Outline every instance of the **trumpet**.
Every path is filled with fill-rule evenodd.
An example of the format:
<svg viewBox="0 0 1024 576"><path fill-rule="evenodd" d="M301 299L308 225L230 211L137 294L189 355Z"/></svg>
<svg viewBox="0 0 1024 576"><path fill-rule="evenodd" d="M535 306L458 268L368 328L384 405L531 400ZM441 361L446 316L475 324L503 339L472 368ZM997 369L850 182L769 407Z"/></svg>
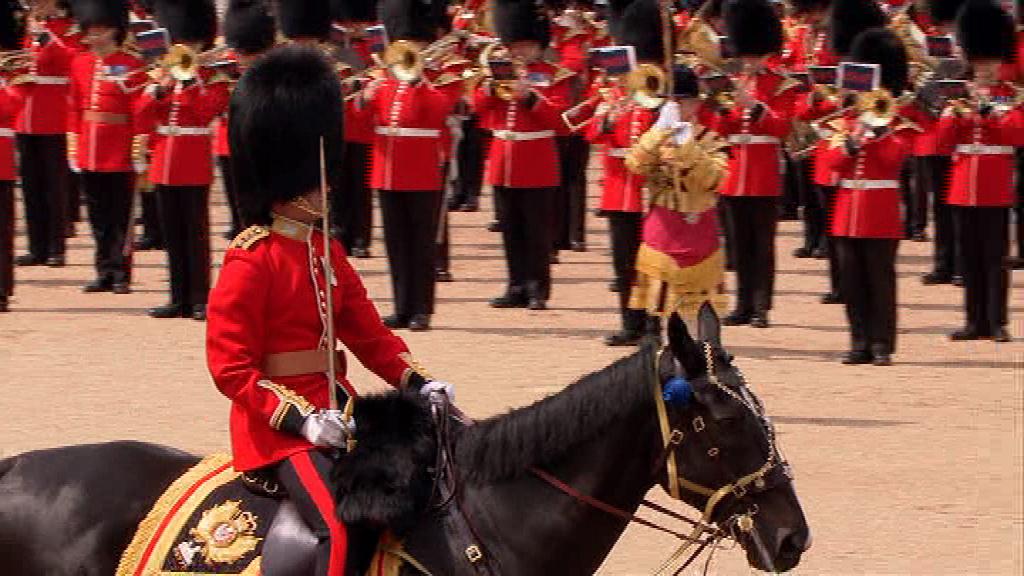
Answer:
<svg viewBox="0 0 1024 576"><path fill-rule="evenodd" d="M32 53L28 50L20 49L0 52L0 72L10 72L30 67L32 59Z"/></svg>
<svg viewBox="0 0 1024 576"><path fill-rule="evenodd" d="M523 67L522 62L516 59L512 59L511 62L514 68L514 73L511 78L494 79L494 75L491 65L493 61L493 55L500 45L499 43L493 43L485 47L481 53L480 58L483 68L486 72L486 76L492 79L492 88L494 95L503 100L510 101L514 99L515 86L519 80L523 75Z"/></svg>
<svg viewBox="0 0 1024 576"><path fill-rule="evenodd" d="M591 122L597 115L602 103L611 103L614 99L616 78L610 77L602 71L599 77L594 81L597 88L596 93L585 101L579 103L562 113L562 118L566 125L572 132L576 132Z"/></svg>

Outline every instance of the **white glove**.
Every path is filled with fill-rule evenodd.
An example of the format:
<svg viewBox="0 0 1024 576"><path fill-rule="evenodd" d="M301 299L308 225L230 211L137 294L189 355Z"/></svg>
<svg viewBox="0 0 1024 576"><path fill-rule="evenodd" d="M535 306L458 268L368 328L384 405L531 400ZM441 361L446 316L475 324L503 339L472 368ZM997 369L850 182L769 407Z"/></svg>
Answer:
<svg viewBox="0 0 1024 576"><path fill-rule="evenodd" d="M309 442L318 447L336 447L341 448L345 447L347 438L355 433L356 426L354 418L346 419L342 410L319 410L306 418L301 429L302 434Z"/></svg>
<svg viewBox="0 0 1024 576"><path fill-rule="evenodd" d="M440 381L433 380L427 382L420 390L421 395L428 397L435 393L440 393L445 395L449 402L453 402L455 396L454 391L454 387L452 384Z"/></svg>
<svg viewBox="0 0 1024 576"><path fill-rule="evenodd" d="M680 121L679 103L673 101L669 101L662 105L659 116L654 125L654 128L668 130L673 130Z"/></svg>

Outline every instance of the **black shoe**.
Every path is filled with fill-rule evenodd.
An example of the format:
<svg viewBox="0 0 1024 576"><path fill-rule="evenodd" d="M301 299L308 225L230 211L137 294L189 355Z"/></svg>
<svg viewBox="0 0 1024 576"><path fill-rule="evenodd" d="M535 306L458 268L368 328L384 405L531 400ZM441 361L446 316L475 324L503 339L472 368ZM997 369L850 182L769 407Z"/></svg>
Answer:
<svg viewBox="0 0 1024 576"><path fill-rule="evenodd" d="M477 212L479 209L479 202L476 198L471 198L463 203L461 207L461 212Z"/></svg>
<svg viewBox="0 0 1024 576"><path fill-rule="evenodd" d="M587 246L585 242L579 241L573 241L571 244L571 250L575 252L587 252Z"/></svg>
<svg viewBox="0 0 1024 576"><path fill-rule="evenodd" d="M409 318L398 314L393 314L383 318L382 321L385 326L391 329L399 329L408 328L410 324Z"/></svg>
<svg viewBox="0 0 1024 576"><path fill-rule="evenodd" d="M198 321L205 321L207 318L207 306L204 304L194 305L191 312L191 319Z"/></svg>
<svg viewBox="0 0 1024 576"><path fill-rule="evenodd" d="M921 277L921 280L924 285L935 285L948 284L952 283L953 278L950 274L933 271Z"/></svg>
<svg viewBox="0 0 1024 576"><path fill-rule="evenodd" d="M802 259L811 258L813 254L812 249L805 247L801 247L794 250L792 254L794 258Z"/></svg>
<svg viewBox="0 0 1024 576"><path fill-rule="evenodd" d="M408 328L412 331L426 331L430 330L430 325L431 319L430 315L424 314L417 314L412 316L408 324Z"/></svg>
<svg viewBox="0 0 1024 576"><path fill-rule="evenodd" d="M64 236L66 238L74 238L76 235L76 227L74 222L68 222L65 227Z"/></svg>
<svg viewBox="0 0 1024 576"><path fill-rule="evenodd" d="M130 285L126 282L114 282L111 287L111 291L115 294L123 295L131 293Z"/></svg>
<svg viewBox="0 0 1024 576"><path fill-rule="evenodd" d="M1010 268L1016 270L1024 269L1024 256L1020 256L1015 258L1011 258L1009 264Z"/></svg>
<svg viewBox="0 0 1024 576"><path fill-rule="evenodd" d="M9 303L7 299L8 298L0 298L0 313L4 313L9 312Z"/></svg>
<svg viewBox="0 0 1024 576"><path fill-rule="evenodd" d="M83 286L82 290L86 293L94 293L111 291L112 287L112 282L106 278L98 278Z"/></svg>
<svg viewBox="0 0 1024 576"><path fill-rule="evenodd" d="M555 252L550 255L550 264L560 264L560 257L558 253L559 252Z"/></svg>
<svg viewBox="0 0 1024 576"><path fill-rule="evenodd" d="M823 248L819 247L812 250L811 257L815 259L823 260L828 258L828 251Z"/></svg>
<svg viewBox="0 0 1024 576"><path fill-rule="evenodd" d="M823 304L831 305L832 304L842 304L843 300L839 294L831 292L822 295L819 301Z"/></svg>
<svg viewBox="0 0 1024 576"><path fill-rule="evenodd" d="M752 319L752 314L736 310L726 316L722 321L723 324L729 326L737 326L750 324Z"/></svg>
<svg viewBox="0 0 1024 576"><path fill-rule="evenodd" d="M963 287L964 285L964 280L962 275L954 275L951 281L952 285L959 287Z"/></svg>
<svg viewBox="0 0 1024 576"><path fill-rule="evenodd" d="M489 305L494 308L523 308L527 306L528 302L525 296L506 293L506 294L490 300Z"/></svg>
<svg viewBox="0 0 1024 576"><path fill-rule="evenodd" d="M447 199L447 209L450 211L456 211L460 210L463 203L461 199L454 197Z"/></svg>
<svg viewBox="0 0 1024 576"><path fill-rule="evenodd" d="M872 356L869 352L862 350L855 350L847 353L843 358L842 363L848 365L857 365L868 364L872 362Z"/></svg>
<svg viewBox="0 0 1024 576"><path fill-rule="evenodd" d="M24 254L15 258L15 265L20 267L37 266L42 265L46 263L46 259L41 257L37 257L31 254Z"/></svg>
<svg viewBox="0 0 1024 576"><path fill-rule="evenodd" d="M546 301L540 298L533 297L529 299L526 307L530 310L535 311L542 311L547 309Z"/></svg>
<svg viewBox="0 0 1024 576"><path fill-rule="evenodd" d="M978 340L982 338L982 336L978 330L972 327L966 327L950 334L949 337L951 341L965 341Z"/></svg>
<svg viewBox="0 0 1024 576"><path fill-rule="evenodd" d="M623 330L607 335L604 339L605 345L613 347L635 346L640 342L644 335L643 333L637 331L627 330Z"/></svg>
<svg viewBox="0 0 1024 576"><path fill-rule="evenodd" d="M233 230L230 230L230 229L222 233L221 237L226 240L230 241L234 239L237 235L237 233Z"/></svg>
<svg viewBox="0 0 1024 576"><path fill-rule="evenodd" d="M66 260L64 255L52 255L47 259L46 264L49 267L58 268L66 266Z"/></svg>
<svg viewBox="0 0 1024 576"><path fill-rule="evenodd" d="M996 342L1003 343L1012 341L1012 337L1004 327L999 327L995 332L992 338Z"/></svg>
<svg viewBox="0 0 1024 576"><path fill-rule="evenodd" d="M370 258L371 256L369 250L364 247L358 246L353 248L352 247L351 256L356 258L363 259Z"/></svg>
<svg viewBox="0 0 1024 576"><path fill-rule="evenodd" d="M136 240L133 244L134 251L146 251L162 249L164 244L151 237L144 235Z"/></svg>
<svg viewBox="0 0 1024 576"><path fill-rule="evenodd" d="M446 270L437 270L435 274L435 278L437 282L446 283L453 282L454 278L450 271Z"/></svg>
<svg viewBox="0 0 1024 576"><path fill-rule="evenodd" d="M873 355L872 364L875 366L892 366L892 359L890 353L877 353Z"/></svg>
<svg viewBox="0 0 1024 576"><path fill-rule="evenodd" d="M768 328L770 325L766 311L761 313L756 313L752 315L750 321L750 325L755 328Z"/></svg>
<svg viewBox="0 0 1024 576"><path fill-rule="evenodd" d="M487 226L487 230L491 232L501 232L501 226L500 222L496 221L491 221Z"/></svg>
<svg viewBox="0 0 1024 576"><path fill-rule="evenodd" d="M613 293L617 293L621 291L620 290L617 282L613 281L611 281L608 285L608 290Z"/></svg>
<svg viewBox="0 0 1024 576"><path fill-rule="evenodd" d="M175 318L179 318L183 316L185 311L183 306L176 304L169 304L167 305L151 308L147 312L149 317L158 319Z"/></svg>
<svg viewBox="0 0 1024 576"><path fill-rule="evenodd" d="M781 221L795 221L799 219L799 213L795 210L785 210L780 214L779 219Z"/></svg>
<svg viewBox="0 0 1024 576"><path fill-rule="evenodd" d="M914 242L927 242L929 237L923 232L915 232L910 236L910 240Z"/></svg>

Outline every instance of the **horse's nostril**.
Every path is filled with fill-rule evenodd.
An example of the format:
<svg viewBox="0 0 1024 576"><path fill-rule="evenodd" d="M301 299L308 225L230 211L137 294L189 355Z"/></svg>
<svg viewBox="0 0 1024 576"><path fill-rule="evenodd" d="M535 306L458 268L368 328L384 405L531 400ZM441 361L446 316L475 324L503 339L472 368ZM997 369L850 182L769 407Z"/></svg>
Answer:
<svg viewBox="0 0 1024 576"><path fill-rule="evenodd" d="M810 548L812 541L809 531L807 529L792 533L785 537L781 544L780 552L784 556L794 557L799 555Z"/></svg>

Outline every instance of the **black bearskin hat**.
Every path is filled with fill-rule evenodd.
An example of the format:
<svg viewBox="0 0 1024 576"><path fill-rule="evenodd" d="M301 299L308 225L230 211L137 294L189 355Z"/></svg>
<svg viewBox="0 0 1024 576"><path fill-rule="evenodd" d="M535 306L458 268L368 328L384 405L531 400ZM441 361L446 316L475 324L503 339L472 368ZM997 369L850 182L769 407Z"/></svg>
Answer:
<svg viewBox="0 0 1024 576"><path fill-rule="evenodd" d="M994 0L968 0L959 13L957 20L957 34L959 42L968 60L996 60L1011 61L1015 59L1016 45L1016 36L1013 18L1005 9Z"/></svg>
<svg viewBox="0 0 1024 576"><path fill-rule="evenodd" d="M661 9L657 0L635 0L624 2L620 1L611 3L611 10L609 14L609 31L617 44L634 46L638 61L660 61L664 59Z"/></svg>
<svg viewBox="0 0 1024 576"><path fill-rule="evenodd" d="M75 19L83 30L93 26L106 26L120 30L119 40L123 41L128 29L129 17L128 5L126 0L76 0L73 5L72 11Z"/></svg>
<svg viewBox="0 0 1024 576"><path fill-rule="evenodd" d="M217 16L213 0L158 0L154 6L156 21L163 27L167 29L173 42L181 42L186 43L197 42L207 46L212 44L216 36L217 28Z"/></svg>
<svg viewBox="0 0 1024 576"><path fill-rule="evenodd" d="M830 28L831 49L837 56L842 57L849 55L855 38L862 32L870 28L885 27L887 18L875 0L834 0L831 13Z"/></svg>
<svg viewBox="0 0 1024 576"><path fill-rule="evenodd" d="M325 39L329 36L331 23L330 7L327 0L276 0L278 26L282 34L288 39L307 38Z"/></svg>
<svg viewBox="0 0 1024 576"><path fill-rule="evenodd" d="M233 49L243 54L256 54L267 50L274 45L276 32L274 19L268 10L265 0L231 0L224 18L223 31L227 45Z"/></svg>
<svg viewBox="0 0 1024 576"><path fill-rule="evenodd" d="M22 42L25 31L23 8L17 0L0 0L0 50L16 50L22 48Z"/></svg>
<svg viewBox="0 0 1024 576"><path fill-rule="evenodd" d="M871 64L879 64L881 68L880 84L894 95L899 95L907 88L909 68L907 55L905 47L901 40L892 32L884 28L871 28L860 33L854 41L851 49L850 60L857 62Z"/></svg>
<svg viewBox="0 0 1024 576"><path fill-rule="evenodd" d="M698 98L700 94L699 80L696 74L690 67L680 64L675 64L672 71L673 77L672 97L681 98Z"/></svg>
<svg viewBox="0 0 1024 576"><path fill-rule="evenodd" d="M960 9L964 4L966 0L928 0L927 5L927 11L932 21L937 24L945 24L953 22L955 20Z"/></svg>
<svg viewBox="0 0 1024 576"><path fill-rule="evenodd" d="M378 0L330 0L330 8L333 21L340 22L374 22L378 21Z"/></svg>
<svg viewBox="0 0 1024 576"><path fill-rule="evenodd" d="M545 7L543 3L537 0L492 0L494 30L506 46L518 41L534 41L539 43L542 47L546 47L550 40L550 22L545 12Z"/></svg>
<svg viewBox="0 0 1024 576"><path fill-rule="evenodd" d="M727 36L737 56L761 56L781 51L783 41L782 24L775 9L768 0L726 0L723 9L723 14Z"/></svg>
<svg viewBox="0 0 1024 576"><path fill-rule="evenodd" d="M323 139L330 181L334 181L336 163L342 144L343 115L341 86L333 66L315 46L288 45L273 49L247 69L240 79L232 95L229 113L229 140L235 175L240 184L238 191L239 208L246 224L264 224L269 221L271 208L275 202L286 202L318 189L320 185L320 144Z"/></svg>
<svg viewBox="0 0 1024 576"><path fill-rule="evenodd" d="M414 40L428 42L435 40L438 36L438 32L444 24L447 6L446 0L381 0L380 9L381 20L386 28L388 40Z"/></svg>
<svg viewBox="0 0 1024 576"><path fill-rule="evenodd" d="M700 7L697 12L697 15L706 20L721 19L723 15L725 0L706 0Z"/></svg>
<svg viewBox="0 0 1024 576"><path fill-rule="evenodd" d="M798 15L812 12L816 10L827 10L831 4L831 0L789 0L789 3L792 7L793 13Z"/></svg>

